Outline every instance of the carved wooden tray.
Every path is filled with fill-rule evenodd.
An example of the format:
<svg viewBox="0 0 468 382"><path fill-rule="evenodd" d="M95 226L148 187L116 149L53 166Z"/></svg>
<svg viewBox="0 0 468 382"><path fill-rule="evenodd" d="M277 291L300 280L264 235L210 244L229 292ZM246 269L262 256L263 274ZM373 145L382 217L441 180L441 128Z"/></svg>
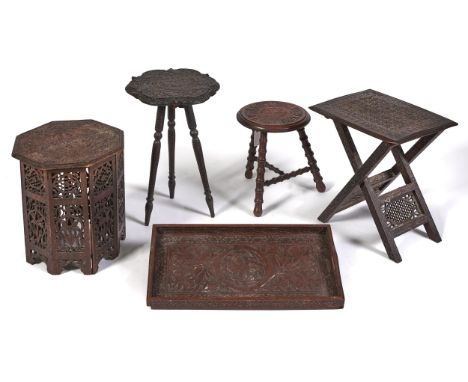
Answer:
<svg viewBox="0 0 468 382"><path fill-rule="evenodd" d="M153 225L148 284L147 305L154 309L327 309L342 308L344 304L344 297L339 270L331 229L329 225L208 225Z"/></svg>

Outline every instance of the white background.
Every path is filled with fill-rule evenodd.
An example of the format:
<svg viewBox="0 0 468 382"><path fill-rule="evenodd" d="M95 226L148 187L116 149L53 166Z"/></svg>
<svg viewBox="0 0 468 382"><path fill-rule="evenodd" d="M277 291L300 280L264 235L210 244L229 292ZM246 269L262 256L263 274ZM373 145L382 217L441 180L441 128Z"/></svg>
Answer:
<svg viewBox="0 0 468 382"><path fill-rule="evenodd" d="M468 266L466 219L468 211L468 137L466 132L467 104L466 14L462 1L421 2L325 1L288 1L265 2L151 1L118 2L6 1L0 5L1 204L0 331L0 381L82 381L86 380L165 381L345 381L467 381L467 305L466 270ZM167 142L163 141L152 223L319 223L316 218L353 173L332 123L314 112L307 132L329 191L323 194L317 192L309 174L266 189L263 218L253 218L254 181L243 178L250 132L238 124L234 114L246 103L269 99L289 101L305 107L344 94L371 88L406 100L457 121L460 125L447 131L413 163L415 173L444 241L439 244L430 241L420 229L396 239L404 261L398 265L388 259L365 204L336 215L332 222L346 299L345 309L330 311L151 311L145 304L150 228L142 225L156 109L129 96L124 89L131 77L153 68L195 68L216 78L222 86L217 95L195 109L217 216L209 218L183 112L177 111L176 198L170 201L167 188ZM15 135L52 120L92 118L125 130L126 156L127 238L117 261L101 263L98 274L86 277L77 270L49 276L43 264L32 266L25 262L18 162L10 157ZM270 135L267 158L286 171L305 166L306 161L296 134ZM353 132L364 159L379 141Z"/></svg>

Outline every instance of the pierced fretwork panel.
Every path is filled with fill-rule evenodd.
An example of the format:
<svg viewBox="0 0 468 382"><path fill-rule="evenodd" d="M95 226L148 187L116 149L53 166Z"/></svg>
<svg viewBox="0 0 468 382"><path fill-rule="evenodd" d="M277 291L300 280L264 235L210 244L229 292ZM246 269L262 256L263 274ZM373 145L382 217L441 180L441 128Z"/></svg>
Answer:
<svg viewBox="0 0 468 382"><path fill-rule="evenodd" d="M95 245L96 245L99 254L104 255L111 254L115 249L116 232L115 225L116 227L115 221L116 217L114 211L115 211L114 202L114 195L111 194L101 200L95 202L93 206L93 224Z"/></svg>
<svg viewBox="0 0 468 382"><path fill-rule="evenodd" d="M84 251L85 247L85 229L84 225L85 223L83 213L83 205L56 205L54 208L54 221L57 250L68 252L75 252Z"/></svg>
<svg viewBox="0 0 468 382"><path fill-rule="evenodd" d="M414 219L422 215L422 212L420 207L413 192L409 192L402 195L389 201L383 202L380 207L382 213L384 214L387 226L392 229L397 228L404 225L409 221Z"/></svg>
<svg viewBox="0 0 468 382"><path fill-rule="evenodd" d="M117 189L118 209L119 229L119 233L121 237L125 237L125 194L124 171L124 161L123 154L118 155L118 180Z"/></svg>
<svg viewBox="0 0 468 382"><path fill-rule="evenodd" d="M103 191L112 186L113 182L113 171L112 160L111 160L104 163L98 167L93 170L92 173L94 183L93 192L96 193Z"/></svg>
<svg viewBox="0 0 468 382"><path fill-rule="evenodd" d="M38 195L44 195L45 193L44 176L43 171L37 169L26 164L23 165L24 175L24 186L26 190Z"/></svg>
<svg viewBox="0 0 468 382"><path fill-rule="evenodd" d="M34 199L28 198L26 196L26 220L28 240L29 242L39 248L46 249L48 240L47 239L47 206L43 203Z"/></svg>
<svg viewBox="0 0 468 382"><path fill-rule="evenodd" d="M53 198L80 198L82 194L82 188L80 176L80 172L76 171L62 171L52 173L52 194Z"/></svg>

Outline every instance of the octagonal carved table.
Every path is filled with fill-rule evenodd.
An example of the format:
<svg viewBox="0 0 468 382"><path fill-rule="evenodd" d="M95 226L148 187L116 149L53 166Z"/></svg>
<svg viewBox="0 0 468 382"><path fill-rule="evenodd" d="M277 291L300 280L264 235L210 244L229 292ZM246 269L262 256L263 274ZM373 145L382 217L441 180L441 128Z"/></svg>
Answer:
<svg viewBox="0 0 468 382"><path fill-rule="evenodd" d="M165 116L167 107L168 124L169 178L168 183L170 198L174 198L175 186L175 109L179 107L184 109L192 141L193 147L205 194L206 201L211 217L215 216L212 197L207 175L202 148L198 133L195 117L192 105L203 103L216 93L220 86L214 79L207 75L191 69L170 69L168 70L154 70L148 71L137 77L133 77L131 81L126 87L128 93L146 104L157 106L157 110L154 140L152 151L147 200L145 207L145 225L149 225L153 204L155 183L159 161L161 142Z"/></svg>
<svg viewBox="0 0 468 382"><path fill-rule="evenodd" d="M457 123L434 113L385 94L370 89L337 98L309 107L314 111L333 120L345 150L355 174L337 195L319 217L320 221L327 222L338 212L353 206L365 200L369 208L388 255L394 262L401 262L401 257L395 243L394 238L423 224L430 240L438 242L442 240L410 166L411 162L424 150L446 129L457 125ZM381 140L380 144L363 164L349 131L348 126ZM390 151L397 163L389 169L373 176L369 176ZM382 193L401 173L405 185L383 194ZM408 151L404 152L401 144L418 139Z"/></svg>
<svg viewBox="0 0 468 382"><path fill-rule="evenodd" d="M120 241L125 238L125 214L123 132L117 128L92 120L60 121L51 122L17 136L13 149L12 156L20 160L23 200L23 209L26 255L27 262L33 264L45 261L50 274L60 274L64 268L71 264L79 265L83 273L88 274L96 273L101 258L113 259L119 255Z"/></svg>

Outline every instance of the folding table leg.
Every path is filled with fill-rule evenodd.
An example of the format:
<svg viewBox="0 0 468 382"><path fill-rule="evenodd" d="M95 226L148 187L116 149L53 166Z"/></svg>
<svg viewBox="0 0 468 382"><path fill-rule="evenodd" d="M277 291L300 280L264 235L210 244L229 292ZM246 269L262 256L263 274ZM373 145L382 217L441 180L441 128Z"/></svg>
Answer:
<svg viewBox="0 0 468 382"><path fill-rule="evenodd" d="M401 257L395 243L394 238L418 226L423 224L430 239L436 242L441 241L439 233L416 180L410 167L410 163L436 139L440 133L436 133L419 139L405 154L400 144L382 142L366 161L362 162L347 126L335 121L336 128L355 174L318 218L325 223L337 212L345 209L365 199L370 211L389 258L396 262L401 262ZM388 170L369 178L369 175L388 153L391 150L397 164ZM381 192L391 184L401 173L406 185L382 195ZM357 193L359 188L361 193Z"/></svg>
<svg viewBox="0 0 468 382"><path fill-rule="evenodd" d="M381 161L386 155L393 145L386 143L382 143L366 162L363 165L356 147L347 126L343 124L335 123L338 133L353 168L357 174L369 160L374 160L367 166L373 168L369 171L366 171L360 186L383 243L389 258L398 263L402 260L392 234L387 227L385 219L379 209L380 205L377 194L371 186L367 176ZM373 158L375 153L380 153ZM384 146L379 150L382 145Z"/></svg>
<svg viewBox="0 0 468 382"><path fill-rule="evenodd" d="M404 180L406 184L412 184L414 187L414 192L418 201L420 207L422 211L426 217L427 221L424 225L426 231L430 239L436 242L440 242L441 238L428 207L418 185L408 161L400 145L392 149L392 153L396 161L396 165L401 173Z"/></svg>
<svg viewBox="0 0 468 382"><path fill-rule="evenodd" d="M388 153L391 149L392 145L382 142L366 161L363 164L356 166L352 164L355 174L348 182L321 214L318 219L322 222L328 222L339 209L340 205L353 190L362 183ZM352 163L355 163L353 158ZM360 158L358 163L361 163Z"/></svg>
<svg viewBox="0 0 468 382"><path fill-rule="evenodd" d="M404 155L406 162L410 165L430 144L442 133L440 132L434 134L422 137L414 143L408 151ZM400 171L399 167L396 163L392 168L387 171L389 173L393 175L384 183L379 186L379 192L383 191L400 175Z"/></svg>

